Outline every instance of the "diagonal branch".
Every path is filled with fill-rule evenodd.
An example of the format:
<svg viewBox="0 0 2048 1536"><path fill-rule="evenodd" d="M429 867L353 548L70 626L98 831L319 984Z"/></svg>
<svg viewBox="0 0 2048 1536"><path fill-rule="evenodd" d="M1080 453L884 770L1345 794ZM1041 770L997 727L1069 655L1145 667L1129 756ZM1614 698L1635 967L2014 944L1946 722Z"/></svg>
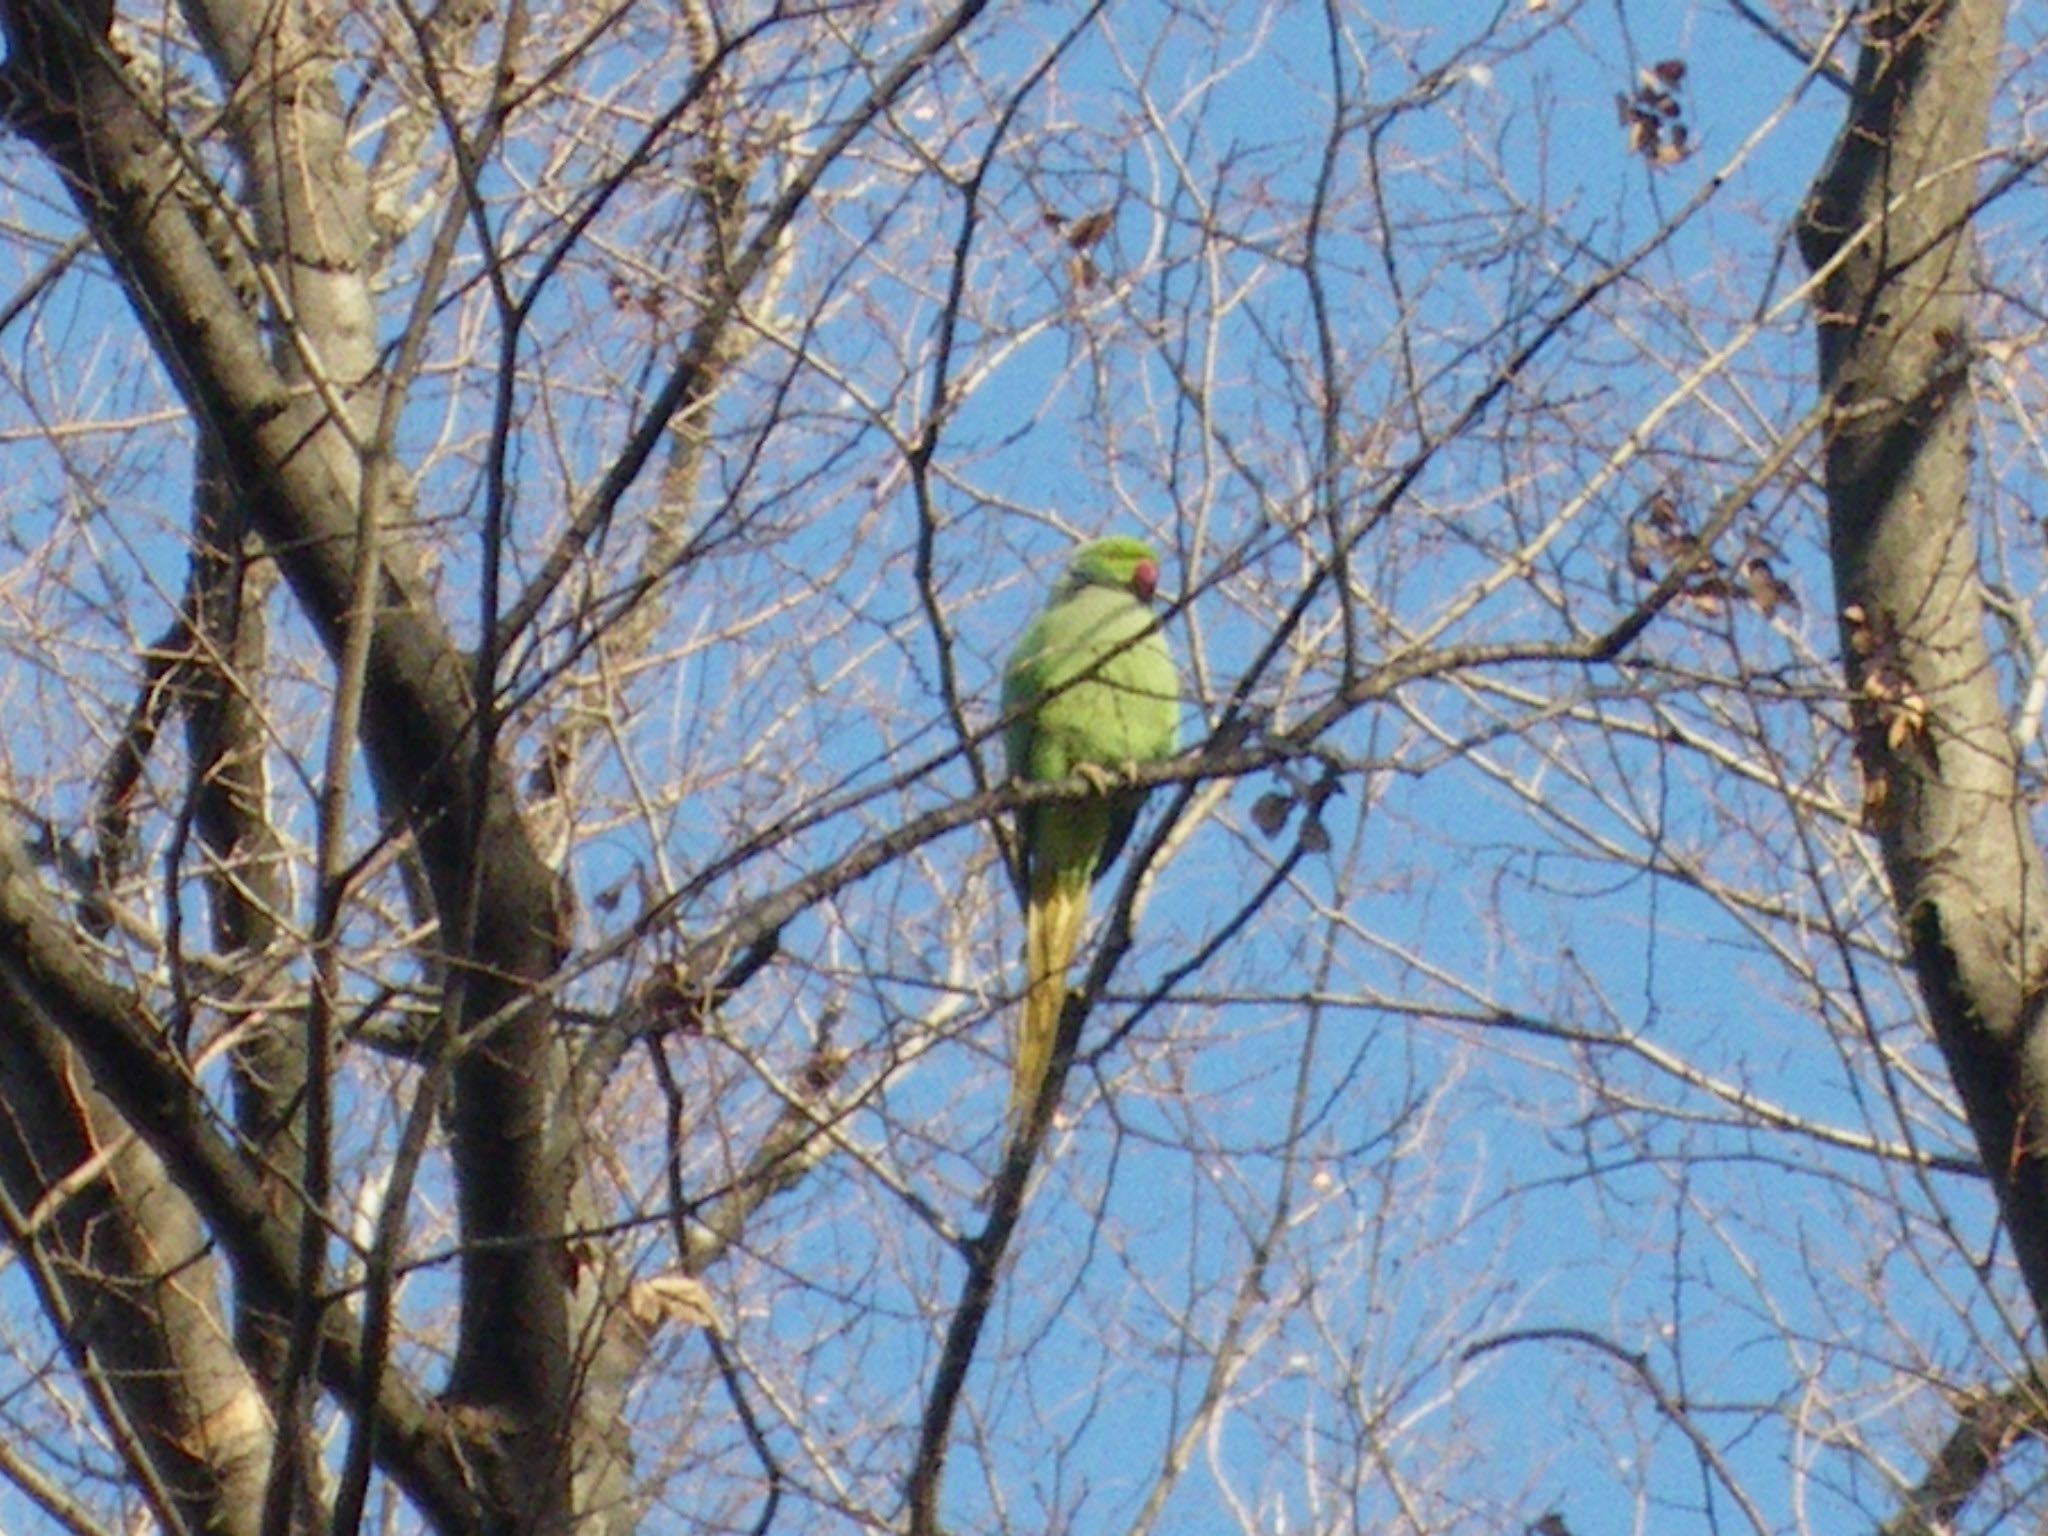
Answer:
<svg viewBox="0 0 2048 1536"><path fill-rule="evenodd" d="M2042 1381L2030 1375L1997 1391L1980 1391L1961 1396L1957 1402L1957 1423L1929 1462L1921 1481L1906 1494L1904 1507L1880 1528L1880 1536L1941 1536L1950 1531L1968 1501L1998 1469L2005 1455L2021 1443L2048 1437L2048 1398L2044 1398Z"/></svg>
<svg viewBox="0 0 2048 1536"><path fill-rule="evenodd" d="M139 1000L106 981L91 958L80 949L11 830L0 826L0 1003L28 1024L60 1034L77 1046L98 1088L156 1154L217 1237L233 1268L238 1289L267 1309L289 1312L298 1275L294 1232L271 1210L259 1178L212 1127L192 1079L173 1055ZM384 1447L390 1472L438 1525L459 1526L472 1502L466 1478L433 1412L403 1385L387 1377L378 1392L376 1410L385 1427ZM329 1307L323 1315L322 1378L345 1401L352 1401L361 1341L345 1311Z"/></svg>

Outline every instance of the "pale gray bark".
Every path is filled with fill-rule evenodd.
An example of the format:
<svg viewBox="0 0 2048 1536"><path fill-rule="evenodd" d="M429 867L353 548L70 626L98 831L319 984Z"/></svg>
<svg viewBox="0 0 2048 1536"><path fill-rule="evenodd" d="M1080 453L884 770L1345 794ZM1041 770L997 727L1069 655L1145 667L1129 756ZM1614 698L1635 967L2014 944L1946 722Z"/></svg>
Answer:
<svg viewBox="0 0 2048 1536"><path fill-rule="evenodd" d="M1826 273L1817 302L1822 384L1836 407L1825 445L1831 547L1868 824L1878 836L1921 991L1965 1106L2037 1312L2048 1317L2048 1046L2040 1009L2048 967L2048 883L2017 780L2017 754L1987 642L1972 510L1973 430L1968 385L1972 283L1970 223L1979 191L2006 9L2000 0L1894 0L1870 6L1848 124L1801 217L1801 247L1809 266Z"/></svg>
<svg viewBox="0 0 2048 1536"><path fill-rule="evenodd" d="M257 1306L275 1312L287 1310L297 1278L291 1225L271 1209L264 1183L213 1127L170 1043L137 997L110 982L73 936L11 831L0 827L0 1003L11 1039L29 1042L21 1062L30 1082L57 1083L60 1038L75 1049L96 1092L161 1163L231 1266L238 1289ZM387 1373L375 1394L375 1412L383 1425L387 1469L442 1529L465 1529L475 1504L443 1418L402 1381ZM20 1149L5 1177L22 1194L82 1167L84 1157L108 1143L109 1126L91 1133L38 1122L16 1120ZM361 1374L361 1339L351 1319L337 1308L323 1313L322 1381L348 1399ZM32 1095L38 1107L62 1106L68 1094ZM130 1209L122 1219L146 1226L144 1213ZM105 1283L124 1284L129 1277L115 1274ZM154 1194L145 1179L137 1194Z"/></svg>
<svg viewBox="0 0 2048 1536"><path fill-rule="evenodd" d="M221 1315L218 1278L203 1223L156 1156L96 1089L85 1065L12 986L0 995L0 1070L11 1089L0 1125L0 1187L5 1189L7 1236L29 1263L78 1371L94 1388L146 1496L168 1529L255 1536L273 1443L269 1410Z"/></svg>

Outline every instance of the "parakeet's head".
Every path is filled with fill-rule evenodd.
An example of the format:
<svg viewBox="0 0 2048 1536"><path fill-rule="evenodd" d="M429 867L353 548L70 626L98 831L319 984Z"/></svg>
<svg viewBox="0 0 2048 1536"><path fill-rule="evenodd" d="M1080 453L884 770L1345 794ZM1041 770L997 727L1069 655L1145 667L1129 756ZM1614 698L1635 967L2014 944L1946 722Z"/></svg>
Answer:
<svg viewBox="0 0 2048 1536"><path fill-rule="evenodd" d="M1128 592L1144 603L1151 601L1157 589L1160 573L1159 559L1149 545L1138 538L1118 536L1090 542L1076 551L1070 561L1058 595L1065 596L1091 586L1108 587Z"/></svg>

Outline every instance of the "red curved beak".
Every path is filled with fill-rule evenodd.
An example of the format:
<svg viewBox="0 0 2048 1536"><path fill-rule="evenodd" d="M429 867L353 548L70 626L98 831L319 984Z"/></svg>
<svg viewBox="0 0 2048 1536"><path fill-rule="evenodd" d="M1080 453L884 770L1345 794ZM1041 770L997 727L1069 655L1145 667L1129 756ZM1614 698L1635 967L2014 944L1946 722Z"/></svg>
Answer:
<svg viewBox="0 0 2048 1536"><path fill-rule="evenodd" d="M1155 562L1147 560L1139 562L1132 574L1131 585L1132 589L1141 600L1149 602L1155 596L1160 572Z"/></svg>

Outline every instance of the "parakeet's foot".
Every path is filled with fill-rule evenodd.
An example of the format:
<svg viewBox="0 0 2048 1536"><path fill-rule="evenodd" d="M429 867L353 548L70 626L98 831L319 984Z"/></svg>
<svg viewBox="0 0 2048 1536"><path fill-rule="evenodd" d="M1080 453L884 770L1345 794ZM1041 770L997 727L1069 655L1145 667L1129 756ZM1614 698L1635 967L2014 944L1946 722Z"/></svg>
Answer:
<svg viewBox="0 0 2048 1536"><path fill-rule="evenodd" d="M1075 775L1085 780L1094 792L1101 795L1108 795L1117 785L1120 775L1116 770L1091 762L1081 762L1073 766Z"/></svg>

